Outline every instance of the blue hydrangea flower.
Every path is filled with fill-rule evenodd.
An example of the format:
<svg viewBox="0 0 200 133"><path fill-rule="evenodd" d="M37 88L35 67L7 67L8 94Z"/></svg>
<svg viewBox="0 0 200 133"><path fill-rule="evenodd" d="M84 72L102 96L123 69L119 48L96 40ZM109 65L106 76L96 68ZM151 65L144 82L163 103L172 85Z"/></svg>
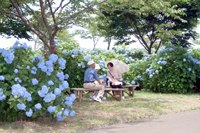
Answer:
<svg viewBox="0 0 200 133"><path fill-rule="evenodd" d="M58 57L56 54L51 54L49 57L50 60L54 63L57 61Z"/></svg>
<svg viewBox="0 0 200 133"><path fill-rule="evenodd" d="M30 107L29 111L28 111L25 113L27 117L31 117L33 112L33 111Z"/></svg>
<svg viewBox="0 0 200 133"><path fill-rule="evenodd" d="M65 118L60 115L62 115L62 111L61 111L57 113L57 121L63 121L64 119Z"/></svg>
<svg viewBox="0 0 200 133"><path fill-rule="evenodd" d="M25 110L26 108L25 104L21 103L22 104L17 104L17 108L20 110Z"/></svg>
<svg viewBox="0 0 200 133"><path fill-rule="evenodd" d="M2 75L0 75L0 81L4 81L5 79L6 78Z"/></svg>
<svg viewBox="0 0 200 133"><path fill-rule="evenodd" d="M72 101L66 101L65 103L67 106L72 108Z"/></svg>
<svg viewBox="0 0 200 133"><path fill-rule="evenodd" d="M55 100L56 96L56 95L51 92L50 94L51 100Z"/></svg>
<svg viewBox="0 0 200 133"><path fill-rule="evenodd" d="M151 74L150 73L149 78L152 78L154 76Z"/></svg>
<svg viewBox="0 0 200 133"><path fill-rule="evenodd" d="M65 109L63 114L65 115L63 116L68 116L70 111L69 109Z"/></svg>
<svg viewBox="0 0 200 133"><path fill-rule="evenodd" d="M62 58L61 57L58 61L59 65L60 65L60 69L64 70L65 68L66 60Z"/></svg>
<svg viewBox="0 0 200 133"><path fill-rule="evenodd" d="M189 68L187 69L190 71L193 69Z"/></svg>
<svg viewBox="0 0 200 133"><path fill-rule="evenodd" d="M159 71L157 70L154 72L157 74L159 74Z"/></svg>
<svg viewBox="0 0 200 133"><path fill-rule="evenodd" d="M76 98L75 94L70 94L70 96L72 100L72 103Z"/></svg>
<svg viewBox="0 0 200 133"><path fill-rule="evenodd" d="M16 69L14 71L16 75L18 73L18 69Z"/></svg>
<svg viewBox="0 0 200 133"><path fill-rule="evenodd" d="M0 95L0 101L2 101L7 97L5 95Z"/></svg>
<svg viewBox="0 0 200 133"><path fill-rule="evenodd" d="M38 80L35 78L32 79L32 84L35 85L39 84L38 83Z"/></svg>
<svg viewBox="0 0 200 133"><path fill-rule="evenodd" d="M39 90L38 93L39 96L41 97L45 97L45 94L41 92L43 91Z"/></svg>
<svg viewBox="0 0 200 133"><path fill-rule="evenodd" d="M87 62L91 61L90 60L90 56L89 55L85 55L87 56L84 56L84 60Z"/></svg>
<svg viewBox="0 0 200 133"><path fill-rule="evenodd" d="M166 65L167 63L167 61L161 61L161 64Z"/></svg>
<svg viewBox="0 0 200 133"><path fill-rule="evenodd" d="M56 111L56 107L54 106L50 106L47 108L48 112L52 113Z"/></svg>
<svg viewBox="0 0 200 133"><path fill-rule="evenodd" d="M64 81L62 85L64 87L62 88L66 88L65 89L69 87L69 85L67 81Z"/></svg>
<svg viewBox="0 0 200 133"><path fill-rule="evenodd" d="M16 83L19 79L19 77L17 77L13 80L15 80Z"/></svg>
<svg viewBox="0 0 200 133"><path fill-rule="evenodd" d="M0 88L0 96L3 95L3 90L4 89Z"/></svg>
<svg viewBox="0 0 200 133"><path fill-rule="evenodd" d="M25 67L27 68L28 71L30 68L30 66Z"/></svg>
<svg viewBox="0 0 200 133"><path fill-rule="evenodd" d="M43 85L42 88L41 92L44 94L47 94L49 90L49 88L45 85Z"/></svg>
<svg viewBox="0 0 200 133"><path fill-rule="evenodd" d="M71 97L69 96L68 96L64 99L67 101L73 101Z"/></svg>
<svg viewBox="0 0 200 133"><path fill-rule="evenodd" d="M76 116L75 115L75 111L71 111L70 113L70 117Z"/></svg>
<svg viewBox="0 0 200 133"><path fill-rule="evenodd" d="M6 61L7 64L11 64L14 59L14 54L9 50L3 50L2 53L3 56L5 61Z"/></svg>
<svg viewBox="0 0 200 133"><path fill-rule="evenodd" d="M68 79L69 77L69 75L67 74L65 74L65 79Z"/></svg>
<svg viewBox="0 0 200 133"><path fill-rule="evenodd" d="M48 85L54 85L54 83L51 79L49 82L48 80Z"/></svg>
<svg viewBox="0 0 200 133"><path fill-rule="evenodd" d="M67 51L65 50L63 50L62 53L63 54L65 55L66 53L67 55Z"/></svg>
<svg viewBox="0 0 200 133"><path fill-rule="evenodd" d="M46 65L45 64L45 63L43 61L38 63L38 68L42 69L41 68Z"/></svg>
<svg viewBox="0 0 200 133"><path fill-rule="evenodd" d="M59 88L55 88L54 93L56 95L60 95L61 94L61 90Z"/></svg>
<svg viewBox="0 0 200 133"><path fill-rule="evenodd" d="M132 81L131 84L134 85L135 83L135 81Z"/></svg>
<svg viewBox="0 0 200 133"><path fill-rule="evenodd" d="M41 69L43 72L47 72L47 67L46 66L42 66Z"/></svg>
<svg viewBox="0 0 200 133"><path fill-rule="evenodd" d="M169 48L169 51L175 50L173 48Z"/></svg>
<svg viewBox="0 0 200 133"><path fill-rule="evenodd" d="M31 71L32 74L36 74L37 68L35 67L33 67Z"/></svg>
<svg viewBox="0 0 200 133"><path fill-rule="evenodd" d="M47 103L51 102L52 100L51 94L49 93L46 95L45 96L43 100Z"/></svg>
<svg viewBox="0 0 200 133"><path fill-rule="evenodd" d="M20 86L22 85L16 84L11 87L12 91L12 95L15 96L17 93L18 97L20 97L24 96L24 95L26 91L26 88L22 87Z"/></svg>
<svg viewBox="0 0 200 133"><path fill-rule="evenodd" d="M63 82L65 77L63 72L57 72L57 75L56 75L59 79L62 83Z"/></svg>
<svg viewBox="0 0 200 133"><path fill-rule="evenodd" d="M62 85L59 85L59 89L62 91L65 89Z"/></svg>
<svg viewBox="0 0 200 133"><path fill-rule="evenodd" d="M35 108L39 110L41 110L42 106L40 103L36 103L38 104L35 104Z"/></svg>
<svg viewBox="0 0 200 133"><path fill-rule="evenodd" d="M53 62L50 60L49 60L45 62L47 68L52 67L53 67Z"/></svg>
<svg viewBox="0 0 200 133"><path fill-rule="evenodd" d="M82 68L85 68L85 65L82 61L81 64Z"/></svg>
<svg viewBox="0 0 200 133"><path fill-rule="evenodd" d="M38 54L34 57L36 58L40 61L38 62L42 62L43 60L43 58L41 54Z"/></svg>

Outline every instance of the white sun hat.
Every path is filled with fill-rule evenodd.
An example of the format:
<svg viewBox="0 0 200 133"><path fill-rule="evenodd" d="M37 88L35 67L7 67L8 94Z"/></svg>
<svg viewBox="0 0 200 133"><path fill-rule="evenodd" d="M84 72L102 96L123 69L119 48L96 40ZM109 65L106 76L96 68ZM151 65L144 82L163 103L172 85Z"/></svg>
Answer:
<svg viewBox="0 0 200 133"><path fill-rule="evenodd" d="M90 61L86 64L89 66L95 63L92 59L91 61Z"/></svg>
<svg viewBox="0 0 200 133"><path fill-rule="evenodd" d="M95 69L100 69L100 68L99 64L95 64Z"/></svg>

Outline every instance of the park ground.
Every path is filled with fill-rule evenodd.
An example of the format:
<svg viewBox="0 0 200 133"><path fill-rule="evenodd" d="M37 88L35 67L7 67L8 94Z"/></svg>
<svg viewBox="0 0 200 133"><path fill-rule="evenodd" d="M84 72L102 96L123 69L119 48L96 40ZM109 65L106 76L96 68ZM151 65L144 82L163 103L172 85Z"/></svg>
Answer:
<svg viewBox="0 0 200 133"><path fill-rule="evenodd" d="M104 128L113 125L118 124L129 123L140 120L145 119L154 118L159 116L181 112L185 111L194 110L200 109L200 94L167 94L155 93L144 91L136 91L134 97L130 97L125 94L126 99L119 102L115 100L111 97L108 97L107 100L102 103L95 102L93 101L89 101L89 98L84 98L83 103L73 102L73 108L76 112L76 115L73 117L66 117L64 121L60 122L54 121L49 118L43 117L40 118L36 121L18 121L11 123L4 122L0 122L0 132L25 133L37 132L42 133L51 132L55 133L82 132L89 130Z"/></svg>

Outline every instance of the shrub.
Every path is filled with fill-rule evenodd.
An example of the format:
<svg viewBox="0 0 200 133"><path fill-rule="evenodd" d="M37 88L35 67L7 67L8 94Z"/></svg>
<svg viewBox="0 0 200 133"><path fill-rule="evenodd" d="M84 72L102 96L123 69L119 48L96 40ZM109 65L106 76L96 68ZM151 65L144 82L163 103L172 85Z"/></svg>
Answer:
<svg viewBox="0 0 200 133"><path fill-rule="evenodd" d="M194 86L196 82L196 79L198 79L200 70L199 69L199 63L197 54L194 54L188 53L186 48L176 47L170 47L160 51L157 55L153 55L145 58L141 60L136 64L134 65L136 66L132 71L136 72L136 76L135 74L134 76L137 81L140 75L141 77L142 83L144 86L144 88L149 89L155 92L170 93L182 93L191 92L191 91ZM139 71L140 74L138 74Z"/></svg>
<svg viewBox="0 0 200 133"><path fill-rule="evenodd" d="M70 96L66 96L63 91L68 90L68 83L66 79L67 75L62 72L65 67L66 62L63 58L59 58L57 55L51 54L48 60L43 59L41 54L34 55L30 48L25 44L20 45L18 41L13 45L13 50L0 50L0 87L0 113L1 111L0 120L3 121L9 121L9 122L22 119L31 119L48 114L54 119L56 118L58 121L62 121L64 118L64 116L74 116L74 111L70 111L72 107L72 103L75 99L75 95L71 94Z"/></svg>

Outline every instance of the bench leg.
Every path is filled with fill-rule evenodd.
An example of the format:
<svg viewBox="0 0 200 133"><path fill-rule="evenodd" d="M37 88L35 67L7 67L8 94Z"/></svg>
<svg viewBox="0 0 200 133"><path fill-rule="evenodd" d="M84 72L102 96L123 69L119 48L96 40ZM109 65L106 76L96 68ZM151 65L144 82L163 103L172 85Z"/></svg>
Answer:
<svg viewBox="0 0 200 133"><path fill-rule="evenodd" d="M120 98L118 98L114 95L112 95L108 90L107 92L108 94L112 96L115 100L120 101L121 100L121 96ZM123 92L121 90L118 91Z"/></svg>
<svg viewBox="0 0 200 133"><path fill-rule="evenodd" d="M122 91L120 89L120 102L122 99Z"/></svg>
<svg viewBox="0 0 200 133"><path fill-rule="evenodd" d="M134 87L130 87L128 88L129 92L129 96L135 97L134 96Z"/></svg>
<svg viewBox="0 0 200 133"><path fill-rule="evenodd" d="M79 103L83 102L82 101L82 97L83 91L79 91Z"/></svg>

